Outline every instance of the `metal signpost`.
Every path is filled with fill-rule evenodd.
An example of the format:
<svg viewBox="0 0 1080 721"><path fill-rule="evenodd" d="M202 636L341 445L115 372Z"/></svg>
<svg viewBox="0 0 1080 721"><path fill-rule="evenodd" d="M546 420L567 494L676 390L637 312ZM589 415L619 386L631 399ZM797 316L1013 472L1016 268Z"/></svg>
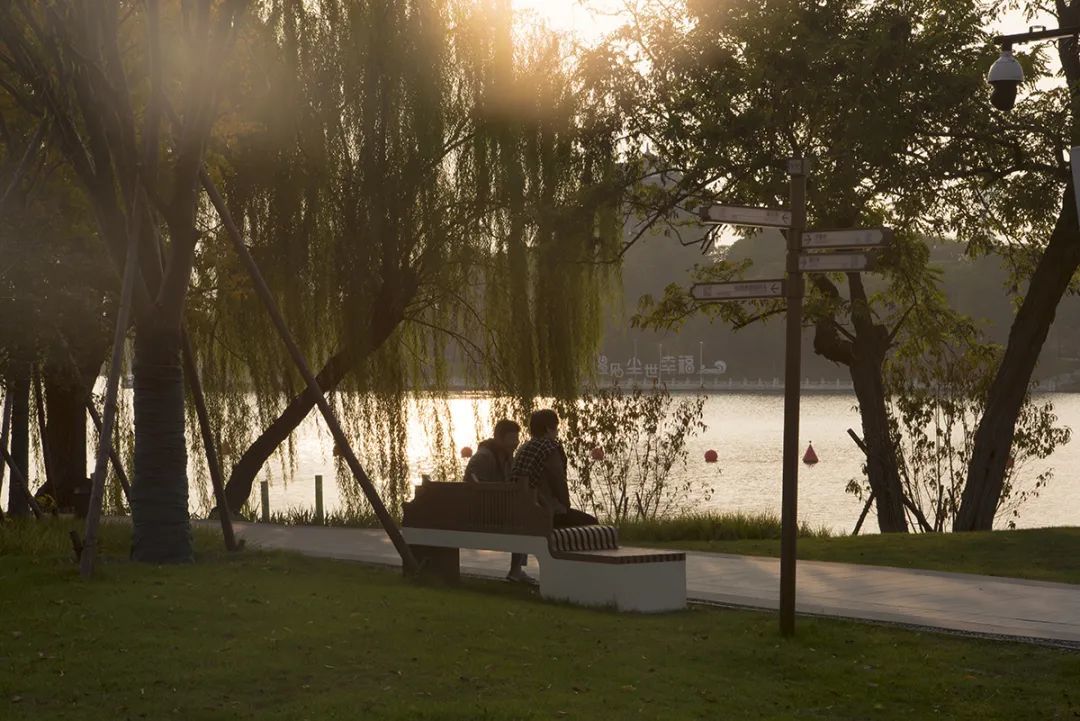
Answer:
<svg viewBox="0 0 1080 721"><path fill-rule="evenodd" d="M822 230L806 230L806 188L810 160L799 158L788 160L790 209L774 209L737 206L713 206L702 209L701 218L704 223L786 228L787 233L786 278L695 284L690 291L698 302L725 302L751 299L786 298L785 384L782 477L782 525L780 575L780 628L783 636L794 634L796 585L796 546L797 538L802 306L804 294L803 273L841 272L864 272L873 269L874 254L854 251L882 248L891 243L892 231L886 228ZM844 253L830 252L839 249L853 251Z"/></svg>

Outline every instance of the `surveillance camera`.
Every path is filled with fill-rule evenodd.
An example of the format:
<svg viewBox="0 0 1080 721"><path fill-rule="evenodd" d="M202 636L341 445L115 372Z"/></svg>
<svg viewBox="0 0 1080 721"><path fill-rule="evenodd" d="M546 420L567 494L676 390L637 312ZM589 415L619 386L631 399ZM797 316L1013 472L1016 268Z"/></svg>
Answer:
<svg viewBox="0 0 1080 721"><path fill-rule="evenodd" d="M1002 48L1000 57L994 62L987 75L987 81L993 88L990 99L993 106L998 109L1004 111L1011 110L1015 102L1018 86L1024 79L1023 71L1020 64L1015 58L1010 48Z"/></svg>

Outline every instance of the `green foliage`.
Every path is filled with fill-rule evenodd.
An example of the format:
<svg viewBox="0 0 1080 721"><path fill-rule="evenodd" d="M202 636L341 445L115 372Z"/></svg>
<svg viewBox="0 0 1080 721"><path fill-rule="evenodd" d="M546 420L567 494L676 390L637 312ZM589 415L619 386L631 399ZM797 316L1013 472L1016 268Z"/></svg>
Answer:
<svg viewBox="0 0 1080 721"><path fill-rule="evenodd" d="M982 7L966 0L864 3L853 0L811 5L790 0L714 3L685 2L642 13L604 53L614 53L615 80L608 81L625 112L628 126L647 146L645 169L651 179L635 200L645 217L677 227L698 224L690 212L705 201L786 206L788 190L782 160L801 155L813 160L808 192L808 219L815 228L886 224L898 230L896 247L882 262L887 282L870 301L878 323L894 323L928 283L922 236L939 232L943 186L955 182L945 175L948 128L981 125L985 110L982 69L989 58L985 49ZM694 303L684 287L670 286L662 300L646 302L636 320L649 327L671 327L693 312L709 313L736 327L776 312L776 303L715 304L704 308ZM807 319L848 323L851 307L835 290L836 281L820 277L808 287ZM699 282L758 276L765 270L729 260L723 250L713 252L714 267L701 267L692 279Z"/></svg>
<svg viewBox="0 0 1080 721"><path fill-rule="evenodd" d="M1025 247L1031 239L1045 240L1056 217L1066 171L1061 155L1071 123L1059 122L1069 95L1057 87L1005 117L987 109L983 71L994 55L985 30L1001 7L964 0L805 3L789 0L711 3L689 0L644 10L602 53L613 54L616 81L609 81L633 135L647 148L643 165L651 180L635 199L646 219L676 227L697 222L686 212L711 201L781 207L789 202L781 161L789 156L812 159L807 196L810 227L841 228L884 224L896 229L896 241L880 260L883 284L858 275L809 275L804 315L815 327L815 352L845 366L861 365L859 392L865 428L881 428L886 422L877 376L892 349L922 334L936 334L937 315L949 314L924 239L952 234L973 249L1009 249L1029 271L1040 252ZM661 300L646 299L637 321L651 327L672 327L700 309L683 286L672 285ZM1037 454L1068 438L1055 430L1051 416L1033 411L1021 442ZM892 485L897 458L879 432L867 431L875 483ZM755 304L706 310L735 327L780 311L781 304ZM715 268L695 273L694 280L761 276L758 268L741 268L724 252L714 252ZM981 362L965 369L980 375L963 394L973 399L984 395L997 366ZM940 460L941 444L915 442L920 480ZM1024 59L1036 77L1046 70L1037 53ZM922 402L948 405L952 399L925 396ZM890 528L898 525L895 505L886 521ZM927 433L926 426L911 427L915 435ZM981 402L966 412L981 414ZM1048 479L1036 479L1034 493Z"/></svg>
<svg viewBox="0 0 1080 721"><path fill-rule="evenodd" d="M404 454L406 409L413 400L433 412L425 418L438 446L451 447L439 396L452 375L515 397L523 407L537 394L571 395L596 354L602 304L615 269L590 261L617 246L620 230L615 218L620 177L613 151L614 136L604 108L583 92L556 37L540 35L516 42L510 16L501 2L330 0L307 4L267 0L257 23L246 34L226 118L211 150L228 203L302 347L316 367L338 365L345 370L324 377L351 436L357 440L392 508L401 505L408 475ZM226 468L302 389L301 380L282 360L282 350L218 231L211 227L197 264L191 322L214 395L212 411L222 424ZM345 497L362 505L354 482L338 475Z"/></svg>
<svg viewBox="0 0 1080 721"><path fill-rule="evenodd" d="M10 363L45 363L52 372L76 378L83 368L72 368L90 356L96 371L108 333L117 279L94 224L91 212L70 171L59 162L56 150L41 140L41 121L21 107L8 93L0 93L0 193L4 222L0 224L0 335L0 373L8 374ZM9 70L0 73L2 80L11 81Z"/></svg>
<svg viewBox="0 0 1080 721"><path fill-rule="evenodd" d="M328 527L373 528L381 528L380 520L371 511L356 510L347 507L340 511L324 512L324 517L322 523L318 522L313 508L290 508L280 512L271 511L269 523L288 526L311 526L320 525ZM255 520L254 516L248 520Z"/></svg>
<svg viewBox="0 0 1080 721"><path fill-rule="evenodd" d="M707 501L711 495L711 484L691 477L673 481L671 474L673 467L686 465L688 440L707 429L702 420L705 397L685 397L676 401L663 385L648 391L637 388L627 392L617 385L585 392L579 399L556 401L555 408L562 420L562 436L570 468L570 490L578 506L617 524L629 519L651 521L686 509L690 502ZM592 455L594 449L602 449L603 457L600 461Z"/></svg>
<svg viewBox="0 0 1080 721"><path fill-rule="evenodd" d="M688 512L679 515L650 519L625 519L619 525L620 541L634 543L696 541L694 542L779 539L781 532L781 521L775 514L763 513L754 514L738 512ZM827 528L814 529L804 522L799 529L799 538L823 538L832 535Z"/></svg>
<svg viewBox="0 0 1080 721"><path fill-rule="evenodd" d="M941 312L934 326L924 323L918 327L939 329L939 334L921 333L902 348L888 364L887 379L894 440L901 452L901 473L906 495L921 511L930 527L921 529L938 532L952 528L968 476L968 466L979 421L983 417L988 389L1000 362L1001 348L983 342L977 329L969 321ZM1036 400L1028 393L1020 412L996 516L1013 528L1023 502L1037 496L1054 475L1051 468L1025 480L1023 471L1028 460L1049 458L1054 449L1071 441L1071 429L1058 425L1052 402ZM848 488L861 497L865 489L853 480Z"/></svg>

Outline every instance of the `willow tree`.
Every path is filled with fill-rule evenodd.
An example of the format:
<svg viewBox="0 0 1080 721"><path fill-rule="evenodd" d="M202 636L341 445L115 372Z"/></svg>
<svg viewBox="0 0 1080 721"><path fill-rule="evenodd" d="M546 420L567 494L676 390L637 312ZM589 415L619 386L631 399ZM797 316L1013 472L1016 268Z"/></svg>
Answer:
<svg viewBox="0 0 1080 721"><path fill-rule="evenodd" d="M30 429L30 399L31 368L35 354L34 333L30 327L11 321L27 317L33 305L23 281L32 277L26 266L31 263L31 256L24 251L31 242L30 235L10 232L20 225L12 222L12 216L26 203L29 167L35 165L34 156L41 143L41 130L32 123L33 117L21 109L9 98L3 98L0 103L0 217L4 222L0 229L0 247L6 260L4 272L0 276L0 286L3 290L0 302L0 371L4 380L5 410L4 427L7 431L10 416L11 457L24 475L28 472ZM8 512L13 516L28 516L31 510L20 485L14 478L8 488Z"/></svg>
<svg viewBox="0 0 1080 721"><path fill-rule="evenodd" d="M36 492L52 496L59 508L68 509L76 504L76 492L86 479L86 403L103 354L102 321L109 315L108 263L87 207L70 175L47 140L47 121L22 108L10 95L0 95L0 255L5 261L0 277L0 368L9 396L13 398L12 453L21 471L29 475L31 420L37 417L47 481ZM8 488L16 515L27 508L21 489L16 484ZM10 70L0 71L0 81L12 80Z"/></svg>
<svg viewBox="0 0 1080 721"><path fill-rule="evenodd" d="M906 532L912 506L904 494L888 407L884 367L892 347L907 334L940 324L946 306L926 263L928 252L920 238L939 229L931 211L947 181L939 165L942 132L983 114L981 69L987 59L981 4L968 0L888 0L872 3L855 0L809 4L792 0L687 2L644 8L614 43L598 52L597 67L615 64L616 74L598 73L624 108L629 129L651 153L647 170L668 180L647 184L635 200L648 225L678 220L703 201L779 206L788 204L784 159L793 156L813 159L807 207L812 227L846 228L887 224L897 229L897 243L882 262L883 285L857 274L809 276L805 314L814 326L814 352L849 368L859 406L870 481L882 531ZM663 323L699 310L679 283L646 316L646 322ZM780 305L755 308L715 307L710 310L740 325L781 311ZM743 265L721 262L702 271L700 280L722 280L748 271Z"/></svg>
<svg viewBox="0 0 1080 721"><path fill-rule="evenodd" d="M48 119L49 138L61 152L89 202L114 265L123 269L129 233L136 238L142 279L136 312L134 377L135 455L132 506L134 559L159 563L191 560L183 379L180 360L181 322L199 238L195 215L199 202L198 173L215 115L217 88L244 4L238 1L92 2L6 3L0 6L0 50L14 77L2 90L33 114ZM164 258L157 252L164 239Z"/></svg>
<svg viewBox="0 0 1080 721"><path fill-rule="evenodd" d="M574 393L599 336L599 305L609 270L592 265L595 254L616 244L617 183L611 122L581 94L555 39L541 35L516 46L508 3L443 0L403 3L386 0L324 0L267 3L262 40L246 46L248 77L239 78L221 142L213 148L229 206L308 356L322 361L317 380L336 400L386 483L387 502L393 509L404 499L406 406L412 390L437 395L452 371L524 399L539 393ZM234 511L247 500L256 474L313 408L313 399L281 361L280 351L227 254L208 253L197 272L199 322L194 328L219 391L216 410L224 422L224 458L233 462L226 498Z"/></svg>
<svg viewBox="0 0 1080 721"><path fill-rule="evenodd" d="M112 311L111 267L86 205L71 179L32 127L21 135L12 114L1 114L0 135L24 152L27 142L36 138L38 155L28 174L15 184L4 205L0 227L0 256L4 257L3 291L0 295L0 365L9 389L15 393L13 434L16 462L24 473L28 473L30 417L37 417L47 481L35 492L50 495L61 510L77 506L77 492L85 492L87 460L87 429L86 406L108 342L107 324ZM34 414L28 399L34 398Z"/></svg>

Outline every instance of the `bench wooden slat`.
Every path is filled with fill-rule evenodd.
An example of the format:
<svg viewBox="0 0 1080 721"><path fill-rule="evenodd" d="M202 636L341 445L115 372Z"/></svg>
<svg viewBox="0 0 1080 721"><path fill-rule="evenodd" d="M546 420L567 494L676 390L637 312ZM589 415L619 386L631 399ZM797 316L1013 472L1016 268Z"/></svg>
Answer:
<svg viewBox="0 0 1080 721"><path fill-rule="evenodd" d="M415 499L404 504L403 526L408 527L503 533L521 535L549 536L552 530L552 513L536 502L535 491L525 484L515 483L474 483L425 481L416 491Z"/></svg>

